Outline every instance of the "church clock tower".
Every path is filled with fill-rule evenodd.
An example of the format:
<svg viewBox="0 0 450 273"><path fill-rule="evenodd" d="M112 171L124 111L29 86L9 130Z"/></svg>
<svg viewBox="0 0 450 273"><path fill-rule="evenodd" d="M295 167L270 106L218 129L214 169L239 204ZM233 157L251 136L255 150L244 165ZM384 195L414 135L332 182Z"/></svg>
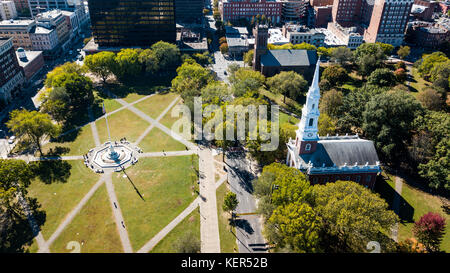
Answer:
<svg viewBox="0 0 450 273"><path fill-rule="evenodd" d="M319 141L318 130L318 121L320 113L319 110L320 91L319 84L319 79L320 59L318 59L315 70L313 81L308 91L305 104L302 110L302 115L301 120L298 126L299 127L296 133L296 146L298 150L299 154L304 154L313 153L316 149L318 139Z"/></svg>

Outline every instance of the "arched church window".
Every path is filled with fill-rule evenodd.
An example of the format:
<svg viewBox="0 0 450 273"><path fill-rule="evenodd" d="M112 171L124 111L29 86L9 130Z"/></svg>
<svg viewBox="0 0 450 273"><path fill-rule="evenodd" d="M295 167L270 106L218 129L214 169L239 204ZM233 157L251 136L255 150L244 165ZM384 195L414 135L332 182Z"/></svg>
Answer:
<svg viewBox="0 0 450 273"><path fill-rule="evenodd" d="M309 125L310 127L313 126L313 122L314 120L312 117L309 121Z"/></svg>

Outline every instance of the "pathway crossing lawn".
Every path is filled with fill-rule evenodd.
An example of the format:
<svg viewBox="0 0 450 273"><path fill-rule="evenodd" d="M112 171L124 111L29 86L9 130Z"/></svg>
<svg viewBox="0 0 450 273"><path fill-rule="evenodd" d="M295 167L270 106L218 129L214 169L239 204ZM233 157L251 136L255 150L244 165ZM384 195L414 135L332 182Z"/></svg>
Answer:
<svg viewBox="0 0 450 273"><path fill-rule="evenodd" d="M198 207L184 219L153 248L149 253L175 253L178 251L174 247L174 245L177 241L185 236L190 233L194 235L200 243L200 216L199 212Z"/></svg>
<svg viewBox="0 0 450 273"><path fill-rule="evenodd" d="M216 196L218 213L219 227L220 245L221 249L221 253L235 253L234 249L237 249L236 238L234 234L236 232L234 227L232 228L233 232L230 232L230 227L229 222L230 216L229 212L223 210L224 197L229 191L226 181L217 189Z"/></svg>
<svg viewBox="0 0 450 273"><path fill-rule="evenodd" d="M179 117L172 117L171 113L175 106L176 107L178 105L183 105L183 104L180 100L180 102L173 106L160 121L160 123L167 127L167 128L171 129L172 126L176 121L181 119L182 117L182 116L181 112Z"/></svg>
<svg viewBox="0 0 450 273"><path fill-rule="evenodd" d="M44 239L48 240L52 234L66 216L81 200L87 193L95 183L99 180L100 176L85 167L84 163L81 161L59 161L63 164L71 164L70 175L66 182L53 182L47 185L38 178L32 182L28 189L28 195L37 199L42 208L46 213L46 219L44 224L41 228Z"/></svg>
<svg viewBox="0 0 450 273"><path fill-rule="evenodd" d="M91 148L95 147L94 139L92 133L90 125L86 125L78 130L70 133L61 137L55 141L47 143L43 147L43 153L46 155L58 154L59 155L82 155L87 153Z"/></svg>
<svg viewBox="0 0 450 273"><path fill-rule="evenodd" d="M163 94L156 94L134 105L135 107L154 119L158 118L158 117L170 104L178 95L174 93L167 93Z"/></svg>
<svg viewBox="0 0 450 273"><path fill-rule="evenodd" d="M123 173L117 173L113 174L113 180L118 200L120 204L131 243L134 250L138 250L168 224L190 204L197 196L191 188L198 179L195 172L191 168L192 164L195 168L198 166L198 156L180 156L177 157L141 158L137 164L126 171L136 188L145 200L141 199L131 183L127 178L123 178Z"/></svg>
<svg viewBox="0 0 450 273"><path fill-rule="evenodd" d="M440 215L445 217L447 225L446 229L446 233L442 242L440 249L450 253L450 215L446 214L442 208L442 201L438 197L431 195L427 193L414 188L410 186L403 182L402 192L402 196L414 209L414 215L413 217L414 221L418 221L420 217L429 212L439 213ZM399 241L400 241L413 236L412 229L415 223L399 223Z"/></svg>
<svg viewBox="0 0 450 273"><path fill-rule="evenodd" d="M89 200L73 220L53 243L50 247L51 253L66 253L72 251L65 248L70 241L75 241L81 244L81 253L116 253L123 252L123 249L114 219L112 213L112 207L106 190L106 186L102 185Z"/></svg>
<svg viewBox="0 0 450 273"><path fill-rule="evenodd" d="M103 102L105 106L106 110L108 113L118 109L122 107L123 105L116 101L116 100L108 98L109 99L103 99Z"/></svg>
<svg viewBox="0 0 450 273"><path fill-rule="evenodd" d="M119 141L121 138L126 137L128 141L132 142L136 141L139 137L145 130L150 124L146 121L127 109L123 110L108 116L108 122L111 134L112 141ZM96 123L101 143L108 141L108 136L105 118L96 121Z"/></svg>
<svg viewBox="0 0 450 273"><path fill-rule="evenodd" d="M151 152L172 151L179 151L187 149L183 144L176 140L159 129L159 128L154 127L147 135L138 145L144 152Z"/></svg>

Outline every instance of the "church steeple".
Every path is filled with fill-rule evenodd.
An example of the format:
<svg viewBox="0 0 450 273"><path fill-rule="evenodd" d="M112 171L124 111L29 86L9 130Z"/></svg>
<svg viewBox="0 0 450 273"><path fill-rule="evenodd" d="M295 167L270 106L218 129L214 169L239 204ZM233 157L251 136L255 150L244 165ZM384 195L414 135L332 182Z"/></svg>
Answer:
<svg viewBox="0 0 450 273"><path fill-rule="evenodd" d="M314 151L318 140L319 140L318 131L318 121L320 113L319 110L320 91L319 84L320 72L319 74L320 64L320 59L319 58L316 66L314 75L312 83L308 91L306 98L306 102L302 110L302 115L301 120L298 126L299 127L296 133L296 141L298 149L300 154L305 153L310 153Z"/></svg>

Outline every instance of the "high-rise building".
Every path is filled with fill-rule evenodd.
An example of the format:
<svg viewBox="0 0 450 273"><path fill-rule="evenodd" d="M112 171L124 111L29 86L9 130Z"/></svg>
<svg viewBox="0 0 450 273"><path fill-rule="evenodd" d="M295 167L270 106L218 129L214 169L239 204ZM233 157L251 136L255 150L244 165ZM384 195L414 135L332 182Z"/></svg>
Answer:
<svg viewBox="0 0 450 273"><path fill-rule="evenodd" d="M284 21L300 21L306 19L307 14L305 13L307 12L308 0L283 0L282 3L282 16Z"/></svg>
<svg viewBox="0 0 450 273"><path fill-rule="evenodd" d="M276 24L280 23L282 14L282 2L275 0L222 0L219 4L219 9L222 17L222 21L235 21L241 19L245 19L250 20L254 17L259 16L264 17L271 21L272 23Z"/></svg>
<svg viewBox="0 0 450 273"><path fill-rule="evenodd" d="M24 81L24 75L19 65L13 45L13 38L0 37L0 102L6 104L10 102L14 96L18 94Z"/></svg>
<svg viewBox="0 0 450 273"><path fill-rule="evenodd" d="M28 0L28 3L32 16L34 16L38 14L49 10L58 9L68 9L69 7L69 0ZM73 0L70 2L74 2Z"/></svg>
<svg viewBox="0 0 450 273"><path fill-rule="evenodd" d="M340 24L342 26L347 27L352 26L359 22L361 18L361 14L362 0L335 0L333 3L332 14L333 22Z"/></svg>
<svg viewBox="0 0 450 273"><path fill-rule="evenodd" d="M175 0L175 13L176 21L179 22L198 22L200 23L203 16L204 0Z"/></svg>
<svg viewBox="0 0 450 273"><path fill-rule="evenodd" d="M14 3L17 11L20 13L24 11L25 10L29 11L29 7L28 0L13 0Z"/></svg>
<svg viewBox="0 0 450 273"><path fill-rule="evenodd" d="M400 46L403 42L408 21L408 19L414 0L376 0L374 6L370 23L364 34L364 40L370 43L381 42L390 44L394 46Z"/></svg>
<svg viewBox="0 0 450 273"><path fill-rule="evenodd" d="M15 5L13 1L0 1L0 19L5 20L14 19L18 16Z"/></svg>
<svg viewBox="0 0 450 273"><path fill-rule="evenodd" d="M139 1L129 0L91 0L88 2L94 40L100 47L148 47L152 44L161 40L168 42L175 43L176 39L175 11L174 6L174 0L143 0Z"/></svg>

